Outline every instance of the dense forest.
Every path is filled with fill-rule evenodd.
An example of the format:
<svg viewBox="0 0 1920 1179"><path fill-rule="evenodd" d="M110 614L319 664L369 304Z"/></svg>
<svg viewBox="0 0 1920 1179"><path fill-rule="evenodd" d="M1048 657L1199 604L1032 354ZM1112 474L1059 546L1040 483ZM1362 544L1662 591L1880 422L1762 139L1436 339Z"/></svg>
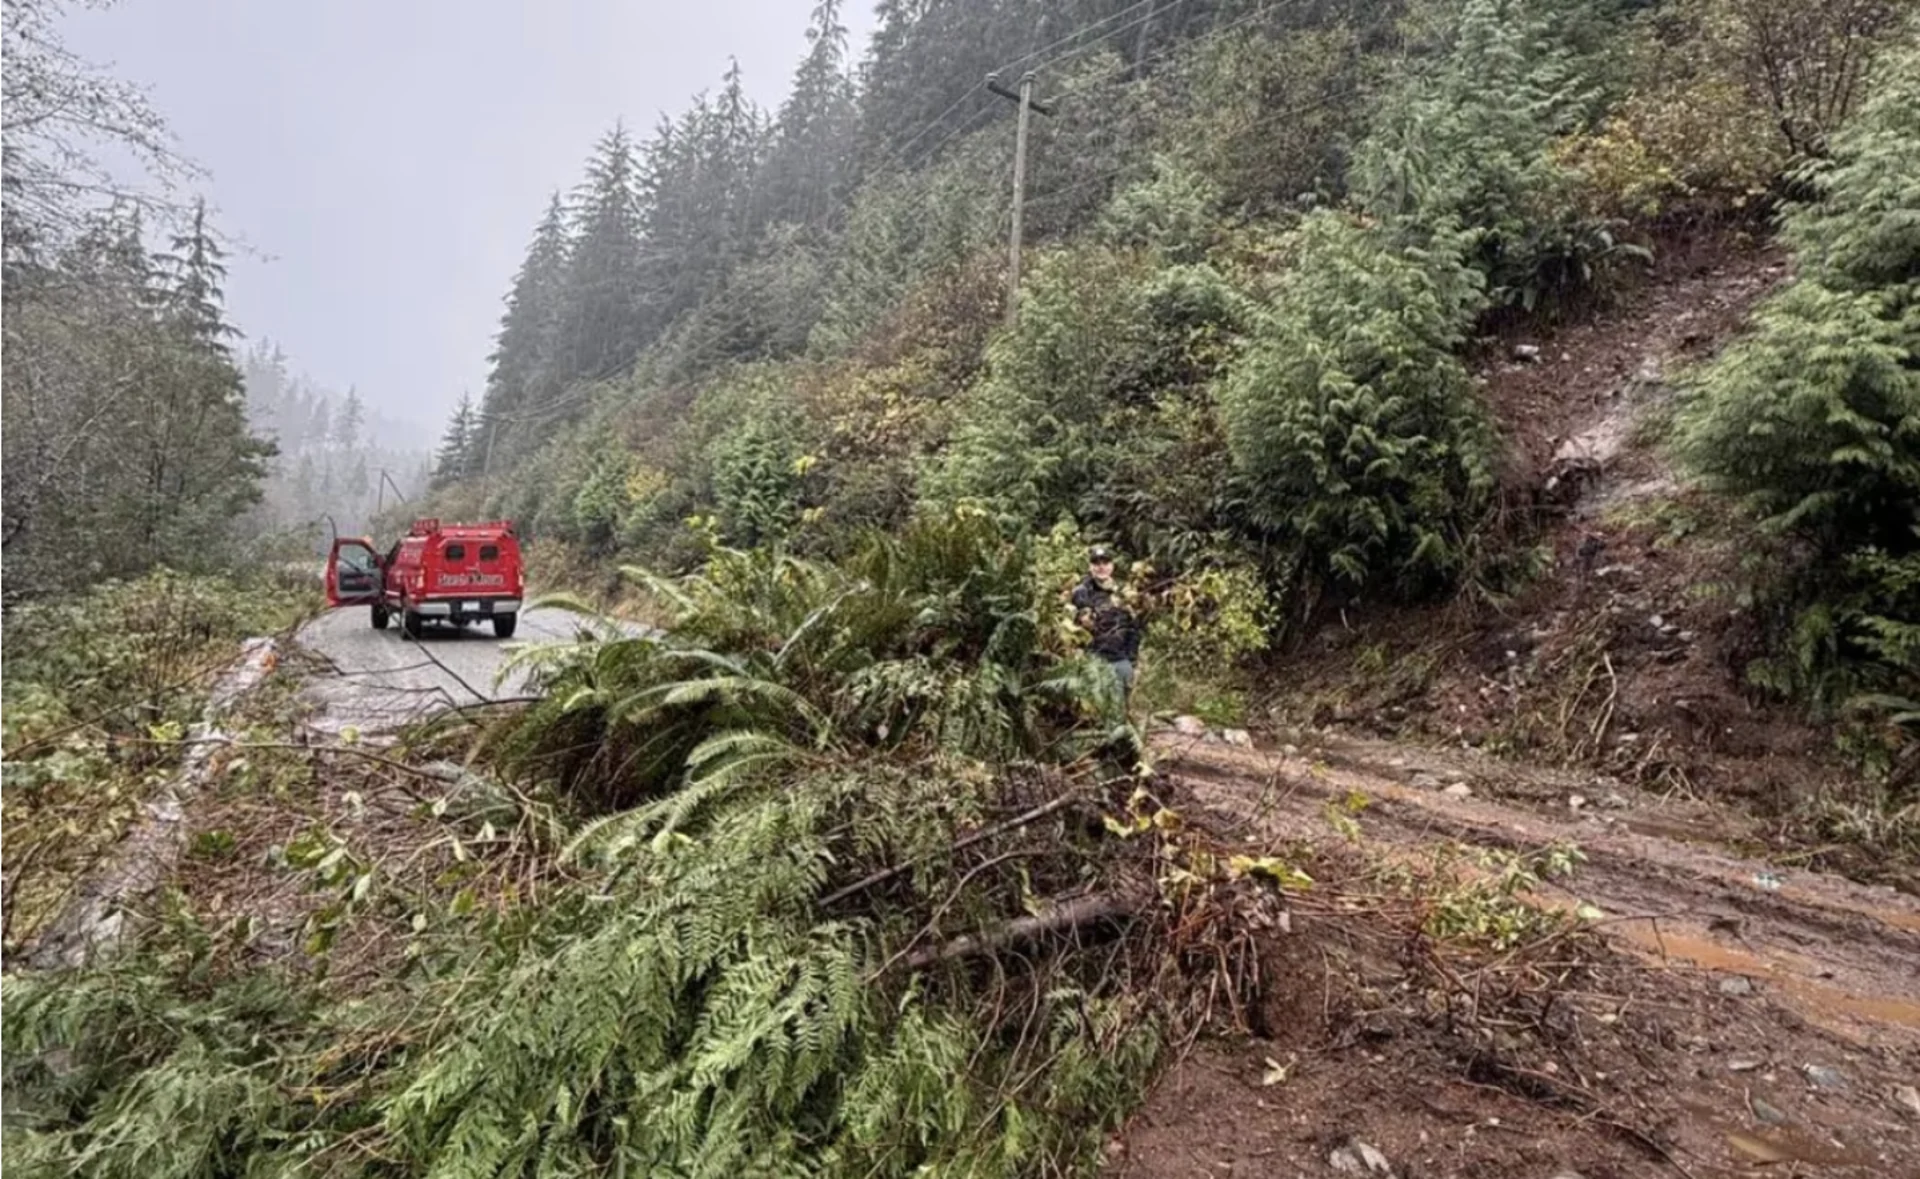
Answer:
<svg viewBox="0 0 1920 1179"><path fill-rule="evenodd" d="M58 122L94 102L138 148L153 116L103 79L74 82L40 1L7 0L6 551L9 593L137 571L184 546L215 560L249 528L394 512L381 468L429 483L404 512L517 520L535 577L601 626L509 655L528 692L460 705L404 731L306 725L314 678L350 693L349 674L248 647L264 686L231 717L134 952L103 960L46 951L5 978L6 1163L23 1174L108 1176L1065 1175L1126 1165L1124 1131L1154 1082L1207 1038L1256 1045L1222 1088L1238 1105L1172 1127L1261 1120L1281 1127L1253 1168L1393 1174L1325 1093L1363 1076L1371 1105L1428 1108L1441 1143L1405 1133L1406 1172L1678 1173L1695 1079L1746 1121L1706 1145L1741 1164L1793 1160L1754 1094L1781 1074L1799 1101L1859 1101L1847 1134L1881 1172L1913 1157L1906 1128L1863 1037L1817 1041L1847 1073L1814 1063L1776 1001L1815 982L1756 964L1731 987L1673 974L1667 948L1622 966L1603 939L1660 907L1633 883L1612 912L1586 901L1579 840L1612 841L1602 873L1685 878L1702 940L1827 895L1789 952L1920 953L1889 898L1781 885L1780 873L1914 863L1920 821L1920 8L1899 0L885 0L867 46L849 44L839 0L818 0L787 98L771 112L749 102L738 67L644 132L614 112L578 178L557 177L506 291L485 389L456 408L424 474L348 394L321 393L267 343L241 352L219 309L220 247L191 207L163 251L145 244L160 207L72 205ZM36 861L8 878L8 948L28 946L100 842L181 754L199 697L143 690L266 623L185 593L200 644L158 666L133 621L106 636L38 603L9 616L7 842ZM1651 681L1685 664L1735 700L1741 718L1846 786L1774 825L1637 861L1613 818L1644 796L1716 804L1654 730L1710 695ZM1249 695L1295 689L1333 662L1382 682L1397 712L1459 670L1436 735L1485 777L1422 784L1391 734L1392 774L1362 779L1339 698L1253 759ZM1673 327L1667 352L1620 349L1585 385L1654 476L1621 517L1571 515L1563 397L1589 326L1647 335L1736 279L1753 296ZM1131 699L1062 604L1094 544L1117 547L1148 638ZM1715 601L1719 646L1616 587L1683 552L1671 597ZM1527 759L1570 775L1497 811L1494 780ZM1547 1154L1519 1122L1544 1110L1591 1154ZM1500 699L1512 726L1471 736L1455 716ZM1183 776L1158 759L1177 740L1224 758ZM1716 258L1649 303L1665 259ZM1025 159L1006 91L1032 76ZM1766 1057L1712 1056L1733 1033L1763 1038ZM1454 840L1476 812L1500 816L1494 840ZM1718 758L1723 734L1703 723L1679 738Z"/></svg>

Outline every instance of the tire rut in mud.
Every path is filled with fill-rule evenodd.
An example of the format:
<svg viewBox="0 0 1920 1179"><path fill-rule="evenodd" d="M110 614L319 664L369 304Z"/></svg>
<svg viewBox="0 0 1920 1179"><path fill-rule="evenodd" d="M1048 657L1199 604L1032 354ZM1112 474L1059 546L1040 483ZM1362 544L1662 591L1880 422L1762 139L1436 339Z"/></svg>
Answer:
<svg viewBox="0 0 1920 1179"><path fill-rule="evenodd" d="M1534 849L1562 840L1577 845L1586 860L1569 882L1544 887L1534 901L1567 909L1590 903L1606 914L1599 927L1625 950L1663 964L1744 979L1810 1021L1857 1043L1890 1035L1920 1047L1920 903L1901 894L1814 872L1788 872L1717 848L1633 830L1631 818L1560 820L1476 798L1456 798L1408 786L1348 764L1337 770L1272 753L1163 741L1158 758L1161 771L1184 781L1204 804L1252 831L1282 840L1327 835L1323 804L1359 792L1368 802L1359 820L1365 837L1389 850L1446 842L1503 850Z"/></svg>

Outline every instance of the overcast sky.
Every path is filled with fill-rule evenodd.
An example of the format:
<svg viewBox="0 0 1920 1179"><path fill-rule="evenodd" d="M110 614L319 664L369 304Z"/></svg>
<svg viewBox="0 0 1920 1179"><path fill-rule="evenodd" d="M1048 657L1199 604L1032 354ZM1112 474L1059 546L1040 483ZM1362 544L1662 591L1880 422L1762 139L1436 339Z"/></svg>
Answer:
<svg viewBox="0 0 1920 1179"><path fill-rule="evenodd" d="M73 50L148 88L188 155L212 173L206 187L221 226L265 256L231 258L229 316L249 337L280 341L298 369L338 391L353 383L381 411L435 434L463 388L479 394L503 296L552 189L573 187L594 141L620 117L639 133L649 132L659 112L678 113L692 93L716 87L731 55L739 57L751 95L765 108L778 107L803 50L811 0L124 0L103 12L75 8L67 29ZM871 0L847 0L843 17L857 56L872 26Z"/></svg>

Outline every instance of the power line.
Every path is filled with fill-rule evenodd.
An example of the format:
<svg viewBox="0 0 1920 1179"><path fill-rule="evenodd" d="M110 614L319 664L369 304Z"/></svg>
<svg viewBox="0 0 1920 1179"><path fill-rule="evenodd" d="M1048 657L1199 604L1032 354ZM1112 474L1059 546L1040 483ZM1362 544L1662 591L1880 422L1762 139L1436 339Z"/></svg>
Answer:
<svg viewBox="0 0 1920 1179"><path fill-rule="evenodd" d="M1155 0L1140 1L1109 16L1082 26L1047 44L999 67L993 73L1011 75L1029 62L1060 46L1076 41L1101 27L1155 2ZM901 145L886 152L875 167L879 168L898 163L915 144L937 128L967 101L985 90L985 83L975 83ZM1041 62L1033 68L1038 70L1065 60L1180 4L1187 0L1165 0L1138 20L1111 30L1062 56ZM962 132L955 130L920 155L910 169L922 166L943 146ZM967 120L977 122L980 111Z"/></svg>
<svg viewBox="0 0 1920 1179"><path fill-rule="evenodd" d="M927 123L921 130L898 147L889 151L877 167L883 167L889 163L896 163L916 143L930 132L938 128L948 117L970 98L983 92L985 88L985 82L977 82L944 110Z"/></svg>
<svg viewBox="0 0 1920 1179"><path fill-rule="evenodd" d="M1338 92L1323 95L1309 102L1272 112L1246 125L1242 130L1249 131L1258 130L1281 120L1312 112L1330 104L1361 93L1363 87L1356 85ZM1028 202L1030 206L1046 204L1066 197L1094 185L1111 180L1138 166L1141 161L1135 161L1087 178L1065 187L1034 197Z"/></svg>
<svg viewBox="0 0 1920 1179"><path fill-rule="evenodd" d="M1035 70L1057 66L1090 52L1101 43L1122 33L1145 24L1154 18L1180 5L1185 0L1166 0L1166 2L1144 14L1135 20L1111 30L1090 41L1031 67ZM1003 71L1013 67L1003 67Z"/></svg>
<svg viewBox="0 0 1920 1179"><path fill-rule="evenodd" d="M1138 9L1154 2L1154 0L1138 0L1140 1L1107 17L1089 24L1001 66L995 72L1007 74L1051 50L1075 40L1102 25L1125 16ZM1183 0L1169 0L1168 8Z"/></svg>
<svg viewBox="0 0 1920 1179"><path fill-rule="evenodd" d="M1298 4L1301 0L1270 0L1266 5L1197 37L1172 43L1164 49L1137 62L1126 62L1088 78L1079 80L1076 84L1055 94L1053 99L1060 101L1082 94L1121 73L1193 51L1239 28L1288 6Z"/></svg>
<svg viewBox="0 0 1920 1179"><path fill-rule="evenodd" d="M920 155L906 170L910 172L919 170L932 160L939 150L955 139L979 129L979 125L985 121L984 117L990 115L995 108L983 105L952 131Z"/></svg>

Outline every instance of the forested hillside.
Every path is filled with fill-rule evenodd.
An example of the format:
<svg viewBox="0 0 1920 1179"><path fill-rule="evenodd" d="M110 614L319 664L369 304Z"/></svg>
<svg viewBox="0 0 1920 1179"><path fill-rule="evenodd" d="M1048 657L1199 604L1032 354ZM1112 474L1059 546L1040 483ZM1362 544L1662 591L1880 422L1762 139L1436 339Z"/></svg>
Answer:
<svg viewBox="0 0 1920 1179"><path fill-rule="evenodd" d="M725 1176L1690 1175L1783 1163L1849 1179L1920 1168L1920 906L1920 833L1920 5L1881 0L881 0L869 44L849 43L839 0L818 0L786 100L757 108L737 67L650 127L617 110L577 177L556 176L505 293L486 386L445 424L422 498L396 508L378 471L418 471L357 399L320 390L266 342L243 350L220 316L218 246L197 214L156 254L140 204L64 204L80 168L34 131L91 110L140 147L153 116L61 55L35 0L7 0L6 576L45 597L8 614L5 1164L32 1176ZM66 603L53 591L330 513L343 528L369 513L517 520L534 593L587 620L542 643L377 631L359 605L270 640L287 602L158 576L147 584ZM1145 629L1137 681L1116 677L1064 597L1107 545ZM449 664L479 650L500 678L473 684ZM359 709L377 679L408 711Z"/></svg>
<svg viewBox="0 0 1920 1179"><path fill-rule="evenodd" d="M217 565L242 513L255 502L275 447L250 431L232 337L221 310L221 248L198 212L162 253L149 249L140 215L122 210L87 215L76 224L34 223L27 196L9 192L5 284L5 559L8 596L42 594L139 573L164 563L201 569Z"/></svg>
<svg viewBox="0 0 1920 1179"><path fill-rule="evenodd" d="M1519 430L1478 388L1497 343L1579 321L1635 292L1670 249L1763 243L1782 214L1810 272L1762 314L1762 333L1722 363L1690 376L1672 453L1690 473L1746 497L1720 514L1784 545L1786 574L1754 589L1769 605L1760 680L1838 715L1851 702L1884 718L1911 689L1909 533L1845 520L1910 518L1914 380L1909 223L1895 212L1913 191L1911 97L1890 53L1910 37L1911 6L1892 0L1668 4L1647 0L1152 0L1023 5L979 0L882 4L872 43L856 53L830 0L810 16L809 50L777 112L747 102L737 70L646 133L616 122L577 181L542 210L507 294L486 395L451 427L438 464L444 513L508 516L570 559L691 568L714 542L833 554L861 528L893 529L931 505L982 506L1011 529L1121 544L1178 632L1217 612L1241 621L1191 653L1163 643L1169 661L1206 665L1298 639L1348 609L1451 597L1499 603L1551 572L1538 474L1514 459ZM1015 107L986 85L991 70L1006 88L1031 71L1037 100L1025 175L1024 271L1016 308L1006 294ZM1823 386L1793 362L1774 376L1770 339L1819 332L1836 350ZM1879 268L1819 279L1838 243ZM1829 445L1807 451L1808 414L1835 423Z"/></svg>
<svg viewBox="0 0 1920 1179"><path fill-rule="evenodd" d="M224 308L227 244L202 199L188 195L206 180L178 148L140 87L74 55L59 34L64 6L51 0L8 0L5 10L4 277L4 593L10 605L168 567L201 574L248 566L264 555L310 554L329 513L345 528L358 528L381 505L380 470L410 495L424 486L425 447L366 414L355 396L331 396L289 376L286 358L264 343L247 346Z"/></svg>

